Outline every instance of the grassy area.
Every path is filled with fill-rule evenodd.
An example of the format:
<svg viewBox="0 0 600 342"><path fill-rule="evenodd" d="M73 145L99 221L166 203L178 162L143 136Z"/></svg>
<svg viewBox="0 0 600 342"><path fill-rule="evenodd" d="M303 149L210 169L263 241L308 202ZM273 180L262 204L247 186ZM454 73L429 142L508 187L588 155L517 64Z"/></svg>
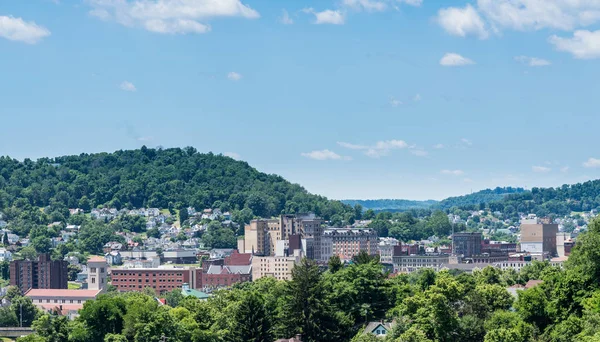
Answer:
<svg viewBox="0 0 600 342"><path fill-rule="evenodd" d="M81 288L81 284L80 283L70 282L68 284L68 289L79 289Z"/></svg>

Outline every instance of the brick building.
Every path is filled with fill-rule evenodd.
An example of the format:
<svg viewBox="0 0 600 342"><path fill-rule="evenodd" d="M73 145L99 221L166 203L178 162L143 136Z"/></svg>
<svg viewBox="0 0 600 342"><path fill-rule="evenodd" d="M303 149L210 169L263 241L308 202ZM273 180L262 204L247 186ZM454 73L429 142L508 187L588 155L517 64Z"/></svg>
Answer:
<svg viewBox="0 0 600 342"><path fill-rule="evenodd" d="M49 254L40 254L37 261L19 260L12 261L10 265L10 285L19 287L23 293L30 289L68 289L68 274L67 269L68 261L60 260L52 261Z"/></svg>
<svg viewBox="0 0 600 342"><path fill-rule="evenodd" d="M121 269L113 269L111 275L112 283L118 290L123 292L130 291L141 291L147 287L153 288L158 293L168 292L174 289L180 289L185 282L192 288L199 288L201 281L202 269L176 267L178 268L143 268Z"/></svg>
<svg viewBox="0 0 600 342"><path fill-rule="evenodd" d="M452 237L453 247L452 253L455 255L461 255L468 258L474 255L481 255L482 233L480 232L460 232L458 233L454 233Z"/></svg>
<svg viewBox="0 0 600 342"><path fill-rule="evenodd" d="M243 282L247 282L251 281L252 271L252 265L240 266L229 266L211 265L205 273L202 273L202 279L201 283L203 289L212 289L229 287L236 283Z"/></svg>
<svg viewBox="0 0 600 342"><path fill-rule="evenodd" d="M378 239L376 231L372 229L358 229L336 228L326 228L324 231L321 243L324 250L331 250L331 255L337 255L343 260L350 260L362 251L366 252L370 255L376 255L378 252ZM330 247L324 245L325 242L329 243ZM328 252L323 252L323 254L328 255Z"/></svg>

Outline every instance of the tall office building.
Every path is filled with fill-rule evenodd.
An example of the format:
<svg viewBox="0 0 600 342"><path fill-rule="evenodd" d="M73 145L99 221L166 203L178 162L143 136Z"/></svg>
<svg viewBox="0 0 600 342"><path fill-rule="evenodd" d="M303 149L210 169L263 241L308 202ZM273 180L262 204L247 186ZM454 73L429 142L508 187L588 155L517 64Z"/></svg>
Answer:
<svg viewBox="0 0 600 342"><path fill-rule="evenodd" d="M533 254L542 254L547 253L551 256L557 256L557 242L558 224L552 224L548 219L539 219L534 216L530 216L530 217L521 221L521 226L520 247L522 252L529 252Z"/></svg>
<svg viewBox="0 0 600 342"><path fill-rule="evenodd" d="M67 268L68 262L63 260L52 261L49 254L40 254L37 261L19 260L12 261L10 265L10 285L19 287L23 293L30 289L68 289L68 275Z"/></svg>
<svg viewBox="0 0 600 342"><path fill-rule="evenodd" d="M453 248L452 253L455 255L461 255L466 258L469 258L474 255L480 255L481 253L482 236L481 232L461 232L459 233L454 233L452 237L452 242Z"/></svg>

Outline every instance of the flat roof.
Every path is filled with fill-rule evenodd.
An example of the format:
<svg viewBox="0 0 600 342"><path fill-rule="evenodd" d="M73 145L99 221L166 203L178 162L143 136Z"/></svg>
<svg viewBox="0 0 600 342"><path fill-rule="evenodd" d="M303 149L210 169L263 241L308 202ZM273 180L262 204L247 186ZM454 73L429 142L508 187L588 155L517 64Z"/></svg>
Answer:
<svg viewBox="0 0 600 342"><path fill-rule="evenodd" d="M61 297L84 298L95 298L102 290L88 290L66 289L29 289L25 294L25 296L30 297Z"/></svg>

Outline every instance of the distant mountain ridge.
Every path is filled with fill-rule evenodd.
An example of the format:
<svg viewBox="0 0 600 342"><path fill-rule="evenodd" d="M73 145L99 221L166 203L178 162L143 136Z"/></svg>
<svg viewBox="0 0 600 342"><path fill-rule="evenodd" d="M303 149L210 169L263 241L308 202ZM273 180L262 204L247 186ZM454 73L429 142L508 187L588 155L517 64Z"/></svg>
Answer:
<svg viewBox="0 0 600 342"><path fill-rule="evenodd" d="M523 188L503 187L498 187L494 189L486 189L470 194L459 196L450 197L441 201L430 200L422 201L399 199L385 199L363 200L342 200L343 204L353 205L360 204L366 210L371 209L375 211L404 211L416 209L446 209L454 207L461 207L493 202L501 200L512 194L519 194L527 191Z"/></svg>
<svg viewBox="0 0 600 342"><path fill-rule="evenodd" d="M403 211L415 209L428 209L439 202L434 200L419 201L415 200L395 199L376 199L374 200L342 200L341 202L345 204L353 206L357 204L361 205L365 210L371 209L375 211Z"/></svg>

